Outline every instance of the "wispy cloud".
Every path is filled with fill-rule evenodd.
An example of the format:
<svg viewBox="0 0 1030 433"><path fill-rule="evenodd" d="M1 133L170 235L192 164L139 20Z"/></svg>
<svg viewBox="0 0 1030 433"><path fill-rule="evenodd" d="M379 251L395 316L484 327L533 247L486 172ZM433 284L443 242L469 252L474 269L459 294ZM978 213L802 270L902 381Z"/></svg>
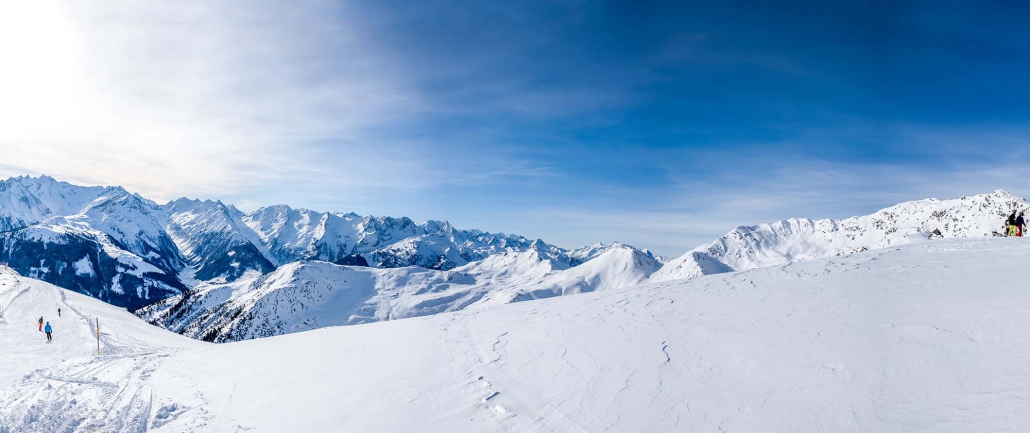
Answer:
<svg viewBox="0 0 1030 433"><path fill-rule="evenodd" d="M399 2L277 1L137 3L38 0L6 4L0 22L0 175L45 174L83 184L117 184L160 201L181 196L217 198L248 208L282 202L301 207L451 220L460 226L519 233L572 247L601 240L618 240L676 255L735 227L791 217L848 217L906 200L974 194L1004 188L1021 195L1030 169L1022 146L1030 137L1021 114L1023 64L1010 63L983 77L981 65L1021 58L1011 36L995 46L988 26L974 25L979 58L941 46L935 35L958 32L964 13L928 30L905 20L883 22L881 13L856 6L808 8L804 21L787 17L779 5L743 16L733 6L570 1L537 3ZM956 77L941 75L939 65L951 65ZM1014 36L1026 32L1013 21ZM913 59L910 51L931 57Z"/></svg>
<svg viewBox="0 0 1030 433"><path fill-rule="evenodd" d="M119 184L162 201L180 196L219 196L251 201L291 199L318 204L350 205L375 197L389 199L410 190L436 188L444 185L545 175L548 164L528 160L504 144L512 120L536 121L610 109L626 101L619 89L598 90L587 86L542 87L524 74L512 71L480 77L507 54L528 49L527 40L507 41L490 49L478 47L455 58L450 47L438 47L434 58L407 51L396 37L419 37L403 28L425 26L433 10L380 14L370 5L315 1L298 6L264 0L239 4L192 1L158 4L117 5L99 2L43 2L20 2L0 17L0 47L8 55L0 75L0 154L0 175L43 173L86 184Z"/></svg>
<svg viewBox="0 0 1030 433"><path fill-rule="evenodd" d="M0 117L5 119L0 135L3 164L9 173L42 172L85 183L122 184L164 200L175 196L237 193L251 186L304 178L311 171L330 171L322 162L328 150L311 144L332 139L334 151L364 162L334 173L337 182L360 186L369 166L397 172L416 158L402 158L409 147L382 150L361 138L369 129L401 122L419 110L418 95L406 90L384 61L345 26L337 24L331 17L343 13L331 3L309 3L301 9L273 2L258 2L245 7L213 2L117 5L97 2L40 2L20 2L0 18L4 53L12 52L0 77Z"/></svg>

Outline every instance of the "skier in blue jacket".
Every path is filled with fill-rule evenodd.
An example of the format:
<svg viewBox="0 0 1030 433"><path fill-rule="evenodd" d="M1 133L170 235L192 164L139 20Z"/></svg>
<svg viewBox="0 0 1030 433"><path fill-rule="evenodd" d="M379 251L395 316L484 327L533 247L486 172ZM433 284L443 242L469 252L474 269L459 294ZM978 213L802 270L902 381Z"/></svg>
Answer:
<svg viewBox="0 0 1030 433"><path fill-rule="evenodd" d="M44 328L48 342L52 341L52 337L51 332L52 334L52 328L48 321Z"/></svg>

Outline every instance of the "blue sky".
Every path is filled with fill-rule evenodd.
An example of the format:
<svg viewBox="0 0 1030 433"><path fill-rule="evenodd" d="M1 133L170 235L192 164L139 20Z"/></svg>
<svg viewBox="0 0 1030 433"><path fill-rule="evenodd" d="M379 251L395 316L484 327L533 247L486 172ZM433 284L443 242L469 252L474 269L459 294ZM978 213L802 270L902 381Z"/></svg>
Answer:
<svg viewBox="0 0 1030 433"><path fill-rule="evenodd" d="M674 256L739 226L791 217L842 217L869 213L897 202L928 197L948 198L1003 189L1026 196L1027 156L1030 47L1027 6L973 2L737 2L567 1L545 2L265 2L255 1L240 9L236 3L190 2L115 8L103 3L34 2L9 15L5 40L36 40L40 48L15 52L15 70L0 76L0 113L18 126L0 132L0 174L47 174L79 183L120 184L161 201L180 196L219 198L250 209L275 202L316 209L449 220L460 227L519 233L568 247L618 240Z"/></svg>

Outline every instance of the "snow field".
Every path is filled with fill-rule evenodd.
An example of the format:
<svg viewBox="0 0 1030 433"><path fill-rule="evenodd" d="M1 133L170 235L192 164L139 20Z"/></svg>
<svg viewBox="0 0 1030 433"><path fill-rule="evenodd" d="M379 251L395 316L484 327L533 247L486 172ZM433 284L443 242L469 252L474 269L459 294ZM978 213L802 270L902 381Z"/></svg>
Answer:
<svg viewBox="0 0 1030 433"><path fill-rule="evenodd" d="M64 358L78 350L73 343L60 353L36 350L45 342L10 345L4 350L39 368L0 391L0 432L81 430L199 432L248 431L302 431L681 432L866 432L870 431L955 432L1017 431L1030 423L1025 403L1030 396L1030 346L1024 340L1030 325L1030 297L1019 269L1030 256L1030 244L1019 238L969 241L936 241L809 262L403 320L333 328L221 345L200 344L155 328L148 332L120 322L127 335L109 334L112 356ZM67 296L65 304L101 315L101 322L137 319L89 298ZM14 301L10 311L47 302L46 292L61 290L36 282ZM39 337L38 331L24 332L10 320L0 325L0 342Z"/></svg>

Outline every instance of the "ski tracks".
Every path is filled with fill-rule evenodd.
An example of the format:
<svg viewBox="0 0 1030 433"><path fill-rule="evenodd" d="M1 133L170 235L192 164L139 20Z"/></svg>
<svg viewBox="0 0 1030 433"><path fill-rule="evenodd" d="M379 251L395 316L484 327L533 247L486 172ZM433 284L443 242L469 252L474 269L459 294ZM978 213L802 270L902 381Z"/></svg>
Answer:
<svg viewBox="0 0 1030 433"><path fill-rule="evenodd" d="M61 432L65 431L102 432L146 432L153 426L161 426L182 410L177 405L162 406L155 415L149 381L152 374L170 354L159 352L144 354L118 355L75 359L33 372L23 379L20 385L0 392L0 401L6 408L7 417L0 419L0 433L17 432ZM15 394L13 390L34 390L27 394Z"/></svg>

